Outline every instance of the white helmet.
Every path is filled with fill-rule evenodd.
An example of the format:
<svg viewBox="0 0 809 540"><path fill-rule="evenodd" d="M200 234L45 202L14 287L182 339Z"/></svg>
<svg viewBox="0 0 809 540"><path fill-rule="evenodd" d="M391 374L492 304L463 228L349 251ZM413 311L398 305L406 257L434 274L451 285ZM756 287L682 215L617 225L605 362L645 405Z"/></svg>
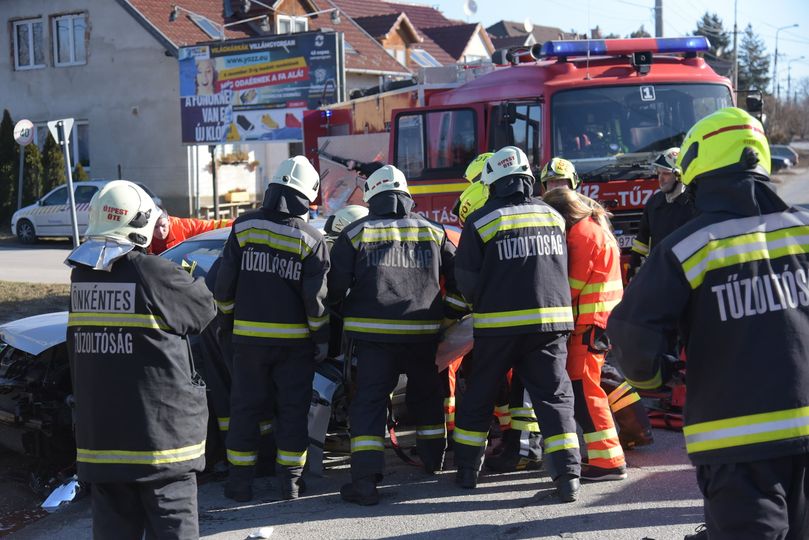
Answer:
<svg viewBox="0 0 809 540"><path fill-rule="evenodd" d="M391 165L385 165L377 170L368 177L364 185L363 201L367 202L376 195L385 191L397 191L410 195L406 179L402 171Z"/></svg>
<svg viewBox="0 0 809 540"><path fill-rule="evenodd" d="M369 211L366 207L358 205L349 205L340 209L327 219L324 229L327 235L337 236L346 227L355 221L368 215Z"/></svg>
<svg viewBox="0 0 809 540"><path fill-rule="evenodd" d="M671 147L659 154L651 164L656 168L668 172L676 172L676 161L680 151L680 147Z"/></svg>
<svg viewBox="0 0 809 540"><path fill-rule="evenodd" d="M140 187L132 182L124 180L115 180L104 185L93 197L90 203L89 222L85 235L89 238L95 237L107 238L126 243L131 243L144 248L149 246L151 242L155 225L161 213L150 196Z"/></svg>
<svg viewBox="0 0 809 540"><path fill-rule="evenodd" d="M481 182L486 185L490 185L497 181L507 176L516 175L527 176L534 182L534 176L531 170L530 164L526 155L522 150L514 146L506 146L493 154L487 161L481 178Z"/></svg>
<svg viewBox="0 0 809 540"><path fill-rule="evenodd" d="M294 156L283 161L279 166L269 183L272 184L278 184L287 186L299 192L311 202L314 202L318 195L320 180L319 174L305 156Z"/></svg>

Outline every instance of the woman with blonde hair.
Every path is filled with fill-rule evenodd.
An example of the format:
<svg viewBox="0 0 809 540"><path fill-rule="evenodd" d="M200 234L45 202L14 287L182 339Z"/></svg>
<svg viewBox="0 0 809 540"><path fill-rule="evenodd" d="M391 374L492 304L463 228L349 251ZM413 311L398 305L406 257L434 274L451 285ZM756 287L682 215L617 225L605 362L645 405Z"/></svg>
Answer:
<svg viewBox="0 0 809 540"><path fill-rule="evenodd" d="M545 193L543 200L561 214L566 223L568 252L568 269L575 325L568 344L567 370L573 384L575 399L575 419L582 427L587 448L588 464L582 467L581 480L599 481L623 479L627 477L625 460L611 412L607 396L600 385L601 371L608 346L605 330L611 310L620 301L623 291L620 264L620 251L611 230L608 213L599 203L570 189L556 188Z"/></svg>

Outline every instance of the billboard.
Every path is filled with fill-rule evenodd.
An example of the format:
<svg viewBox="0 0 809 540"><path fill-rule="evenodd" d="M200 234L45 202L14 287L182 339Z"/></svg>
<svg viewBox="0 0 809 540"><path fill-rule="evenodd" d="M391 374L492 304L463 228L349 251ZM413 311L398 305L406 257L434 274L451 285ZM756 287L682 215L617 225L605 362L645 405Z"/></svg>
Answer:
<svg viewBox="0 0 809 540"><path fill-rule="evenodd" d="M343 100L344 76L342 34L333 32L311 32L233 41L224 41L179 48L179 60L182 142L189 144L235 143L249 141L302 141L302 111Z"/></svg>

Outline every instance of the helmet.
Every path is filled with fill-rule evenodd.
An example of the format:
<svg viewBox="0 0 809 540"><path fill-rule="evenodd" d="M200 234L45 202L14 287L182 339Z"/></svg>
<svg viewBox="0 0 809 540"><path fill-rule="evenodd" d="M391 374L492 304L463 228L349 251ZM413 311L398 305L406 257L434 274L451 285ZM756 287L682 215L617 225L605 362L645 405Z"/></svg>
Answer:
<svg viewBox="0 0 809 540"><path fill-rule="evenodd" d="M477 156L468 166L463 176L468 182L475 182L479 180L483 171L486 161L494 154L491 152L487 152Z"/></svg>
<svg viewBox="0 0 809 540"><path fill-rule="evenodd" d="M121 242L132 243L141 247L148 247L151 242L155 225L161 213L150 196L140 187L132 182L124 180L115 180L104 185L93 197L90 202L89 222L85 236L107 238Z"/></svg>
<svg viewBox="0 0 809 540"><path fill-rule="evenodd" d="M680 147L673 147L664 151L656 157L652 164L656 168L665 172L676 172L676 159L680 152Z"/></svg>
<svg viewBox="0 0 809 540"><path fill-rule="evenodd" d="M570 188L575 190L579 183L579 177L572 162L562 158L554 157L544 166L541 172L540 180L544 187L549 180L568 180L570 184Z"/></svg>
<svg viewBox="0 0 809 540"><path fill-rule="evenodd" d="M528 177L533 181L534 177L526 154L520 149L514 146L506 146L493 154L486 162L482 176L481 182L486 185L490 185L499 180L508 176L519 175Z"/></svg>
<svg viewBox="0 0 809 540"><path fill-rule="evenodd" d="M470 214L484 205L488 199L489 195L489 187L481 182L475 182L467 187L460 195L453 212L459 219L462 226Z"/></svg>
<svg viewBox="0 0 809 540"><path fill-rule="evenodd" d="M688 132L682 144L676 165L683 184L687 185L700 176L733 165L740 165L743 171L759 167L769 176L771 166L771 158L769 144L760 122L744 110L737 108L723 108L697 122Z"/></svg>
<svg viewBox="0 0 809 540"><path fill-rule="evenodd" d="M367 179L364 185L363 201L367 202L377 194L387 191L396 191L410 195L404 174L397 168L391 165L386 165L373 172Z"/></svg>
<svg viewBox="0 0 809 540"><path fill-rule="evenodd" d="M358 205L349 205L340 209L328 218L324 227L324 230L327 235L337 236L346 227L355 221L368 215L369 211L366 207Z"/></svg>
<svg viewBox="0 0 809 540"><path fill-rule="evenodd" d="M317 198L320 181L319 174L309 161L303 156L295 156L282 161L269 183L288 186L301 194L311 202Z"/></svg>

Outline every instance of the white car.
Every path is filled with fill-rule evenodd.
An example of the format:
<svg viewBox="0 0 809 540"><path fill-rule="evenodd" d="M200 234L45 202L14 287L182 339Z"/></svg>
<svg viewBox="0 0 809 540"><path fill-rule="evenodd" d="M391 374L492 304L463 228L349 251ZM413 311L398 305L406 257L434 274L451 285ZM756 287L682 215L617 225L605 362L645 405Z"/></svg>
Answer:
<svg viewBox="0 0 809 540"><path fill-rule="evenodd" d="M33 204L19 210L12 215L11 228L12 234L16 235L20 242L27 244L35 242L39 237L72 237L72 230L67 185L61 185L51 191ZM74 182L74 195L76 206L79 235L82 236L88 224L89 214L89 204L93 195L110 180L91 180L87 181ZM135 182L150 195L158 206L162 206L162 200L156 196L143 184Z"/></svg>

